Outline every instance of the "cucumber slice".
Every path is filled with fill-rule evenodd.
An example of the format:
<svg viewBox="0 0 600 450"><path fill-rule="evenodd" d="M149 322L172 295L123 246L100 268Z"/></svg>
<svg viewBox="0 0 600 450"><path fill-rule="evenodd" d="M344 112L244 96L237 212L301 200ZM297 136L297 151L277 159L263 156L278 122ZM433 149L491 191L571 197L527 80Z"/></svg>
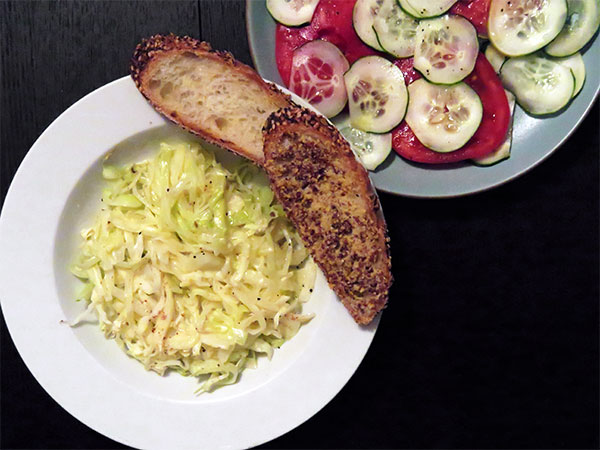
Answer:
<svg viewBox="0 0 600 450"><path fill-rule="evenodd" d="M600 5L598 0L567 0L568 12L568 16L565 25L559 34L545 49L546 53L552 56L559 57L567 56L575 53L582 49L592 38L600 26Z"/></svg>
<svg viewBox="0 0 600 450"><path fill-rule="evenodd" d="M514 116L514 112L516 101L515 96L509 91L505 90L511 113L511 119L505 140L498 148L488 155L480 158L473 159L472 161L475 165L482 166L491 166L510 157L512 142L512 131Z"/></svg>
<svg viewBox="0 0 600 450"><path fill-rule="evenodd" d="M473 89L463 82L448 86L432 84L423 79L418 79L408 86L410 100L405 120L421 143L429 149L439 152L449 152L459 149L469 141L478 128L482 120L483 110L480 98Z"/></svg>
<svg viewBox="0 0 600 450"><path fill-rule="evenodd" d="M398 0L402 8L407 12L417 18L430 18L439 16L445 13L455 4L457 0Z"/></svg>
<svg viewBox="0 0 600 450"><path fill-rule="evenodd" d="M321 40L314 40L303 45L294 51L292 59L292 66L290 78L290 90L305 99L327 117L333 117L343 110L347 102L347 95L343 78L344 73L348 70L349 64L342 52L332 43Z"/></svg>
<svg viewBox="0 0 600 450"><path fill-rule="evenodd" d="M413 17L418 18L419 18L419 16L418 12L414 9L412 7L408 2L407 0L397 0L399 5L405 12Z"/></svg>
<svg viewBox="0 0 600 450"><path fill-rule="evenodd" d="M385 58L378 56L368 56L358 59L345 74L344 79L349 99L349 109L352 127L375 133L387 133L402 121L406 112L408 101L408 94L403 75L401 70Z"/></svg>
<svg viewBox="0 0 600 450"><path fill-rule="evenodd" d="M392 146L392 133L378 134L366 132L352 127L349 116L346 115L335 120L334 123L341 133L350 144L353 151L363 166L368 170L373 171L386 159L391 152Z"/></svg>
<svg viewBox="0 0 600 450"><path fill-rule="evenodd" d="M373 28L380 46L388 53L399 58L405 58L413 55L415 47L415 39L416 31L419 21L405 12L395 0L383 0L383 3L373 23Z"/></svg>
<svg viewBox="0 0 600 450"><path fill-rule="evenodd" d="M353 26L356 33L363 42L369 46L379 51L384 51L379 43L373 27L373 23L379 12L384 0L357 0L353 9Z"/></svg>
<svg viewBox="0 0 600 450"><path fill-rule="evenodd" d="M583 59L580 53L575 54L564 58L557 58L556 61L570 69L575 79L575 85L574 92L572 97L575 97L581 90L584 84L586 77L586 71Z"/></svg>
<svg viewBox="0 0 600 450"><path fill-rule="evenodd" d="M506 61L507 57L494 47L490 41L487 46L484 54L496 72L499 73L502 64Z"/></svg>
<svg viewBox="0 0 600 450"><path fill-rule="evenodd" d="M534 52L548 44L559 34L565 23L567 15L567 9L566 0L491 0L488 22L488 32L490 40L499 51L509 56L519 56Z"/></svg>
<svg viewBox="0 0 600 450"><path fill-rule="evenodd" d="M453 84L467 77L473 70L479 51L476 28L466 19L457 15L446 15L439 18L421 21L416 34L416 43L413 67L432 83Z"/></svg>
<svg viewBox="0 0 600 450"><path fill-rule="evenodd" d="M504 86L516 96L518 104L527 112L534 115L542 115L557 112L568 104L572 97L575 85L575 78L569 68L540 54L534 54L515 58L509 58L501 68L500 77Z"/></svg>
<svg viewBox="0 0 600 450"><path fill-rule="evenodd" d="M266 8L274 19L278 22L288 26L298 26L310 22L311 20L319 0L266 0Z"/></svg>

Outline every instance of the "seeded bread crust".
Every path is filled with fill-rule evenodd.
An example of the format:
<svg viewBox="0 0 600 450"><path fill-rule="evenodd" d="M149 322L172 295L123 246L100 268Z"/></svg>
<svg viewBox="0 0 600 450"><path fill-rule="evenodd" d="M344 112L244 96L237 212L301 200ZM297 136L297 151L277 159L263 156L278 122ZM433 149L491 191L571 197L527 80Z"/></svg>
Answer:
<svg viewBox="0 0 600 450"><path fill-rule="evenodd" d="M225 66L223 72L232 71L236 72L244 77L258 89L262 100L272 105L272 111L294 104L289 96L281 92L274 84L266 82L250 67L238 61L229 52L213 50L209 43L196 40L188 36L164 35L157 34L140 42L135 50L130 63L130 74L138 89L157 111L170 120L188 131L199 136L208 141L246 157L261 165L264 159L262 152L260 130L263 124L259 125L257 135L258 145L249 137L249 145L235 144L226 132L219 133L209 130L206 124L184 120L178 108L167 108L156 95L152 95L149 85L150 81L147 75L154 64L169 56L190 52L201 58L215 61ZM236 102L236 98L223 98L223 102Z"/></svg>
<svg viewBox="0 0 600 450"><path fill-rule="evenodd" d="M307 109L298 107L289 107L271 114L263 128L265 160L264 167L271 181L271 186L277 198L296 227L314 259L322 270L331 286L357 323L368 324L387 303L389 289L392 283L391 262L387 229L378 198L370 182L367 172L356 159L348 143L335 128L320 116Z"/></svg>

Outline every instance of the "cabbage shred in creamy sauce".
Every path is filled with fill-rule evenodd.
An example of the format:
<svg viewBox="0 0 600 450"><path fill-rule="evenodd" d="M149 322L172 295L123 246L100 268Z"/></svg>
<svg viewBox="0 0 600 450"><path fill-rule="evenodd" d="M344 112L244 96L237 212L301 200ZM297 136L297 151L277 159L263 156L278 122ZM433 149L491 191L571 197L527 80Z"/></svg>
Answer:
<svg viewBox="0 0 600 450"><path fill-rule="evenodd" d="M90 302L85 314L94 312L106 337L115 340L127 354L141 362L148 369L163 375L168 369L201 379L198 392L209 391L219 386L234 383L243 369L255 366L257 355L263 354L271 357L275 349L294 336L312 316L302 314L302 304L308 300L314 284L316 269L293 226L275 200L263 173L250 163L240 163L230 170L215 160L215 155L194 142L179 142L175 144L161 144L159 154L153 159L123 167L104 166L103 175L107 183L102 195L102 208L91 227L82 230L83 244L71 271L84 282L78 299Z"/></svg>

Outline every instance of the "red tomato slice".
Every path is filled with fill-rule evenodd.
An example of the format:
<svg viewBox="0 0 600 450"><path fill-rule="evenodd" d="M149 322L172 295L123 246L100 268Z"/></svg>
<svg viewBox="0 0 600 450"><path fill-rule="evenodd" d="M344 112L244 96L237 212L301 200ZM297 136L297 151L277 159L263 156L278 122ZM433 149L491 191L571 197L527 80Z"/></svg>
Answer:
<svg viewBox="0 0 600 450"><path fill-rule="evenodd" d="M470 21L475 27L479 36L487 37L487 24L489 13L489 8L491 0L460 0L452 6L449 12L455 14L461 15Z"/></svg>
<svg viewBox="0 0 600 450"><path fill-rule="evenodd" d="M477 59L474 71L464 80L479 96L482 102L483 110L482 122L473 137L461 148L453 152L443 153L436 152L425 147L417 138L406 122L404 120L392 133L392 144L395 151L401 156L412 161L431 164L451 163L484 156L499 147L504 140L510 123L510 110L503 86L493 68L481 52ZM396 64L405 74L405 79L410 78L412 68L408 60L404 60Z"/></svg>
<svg viewBox="0 0 600 450"><path fill-rule="evenodd" d="M352 17L355 0L321 0L318 4L310 24L302 27L287 27L278 23L276 29L276 61L279 73L285 85L289 87L293 53L296 49L307 42L320 39L330 42L340 49L350 64L361 57L378 53L362 42L354 30L352 23Z"/></svg>
<svg viewBox="0 0 600 450"><path fill-rule="evenodd" d="M394 65L395 65L403 72L405 82L407 86L416 80L422 77L420 73L413 68L413 64L414 60L412 56L408 58L398 59L394 61Z"/></svg>

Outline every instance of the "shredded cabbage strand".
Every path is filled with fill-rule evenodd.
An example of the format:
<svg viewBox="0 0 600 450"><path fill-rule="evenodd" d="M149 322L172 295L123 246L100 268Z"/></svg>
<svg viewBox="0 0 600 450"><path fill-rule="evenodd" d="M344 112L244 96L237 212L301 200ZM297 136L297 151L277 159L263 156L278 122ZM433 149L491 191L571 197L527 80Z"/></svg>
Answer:
<svg viewBox="0 0 600 450"><path fill-rule="evenodd" d="M200 377L202 392L235 382L243 368L255 366L257 354L272 356L274 350L296 334L301 325L313 317L301 314L302 305L311 295L316 269L294 228L276 202L263 173L250 163L239 163L229 170L217 161L213 153L204 149L196 142L160 143L160 151L154 159L123 167L103 166L103 177L108 181L102 195L103 206L92 227L82 230L83 245L71 271L84 282L78 298L89 302L88 312L94 310L105 337L113 339L131 356L140 361L146 368L162 375L169 368L184 375Z"/></svg>

